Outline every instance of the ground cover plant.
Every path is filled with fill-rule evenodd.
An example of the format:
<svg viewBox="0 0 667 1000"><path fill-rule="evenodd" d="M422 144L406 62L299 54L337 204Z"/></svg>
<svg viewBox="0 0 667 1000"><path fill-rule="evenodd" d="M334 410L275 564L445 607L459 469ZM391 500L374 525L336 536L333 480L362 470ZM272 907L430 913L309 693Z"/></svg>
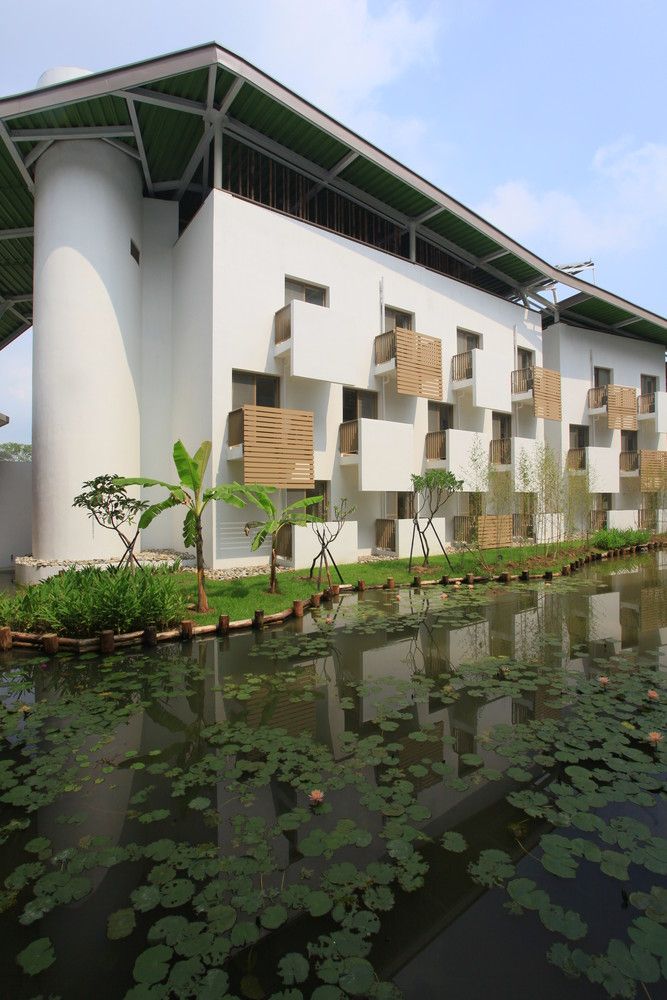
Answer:
<svg viewBox="0 0 667 1000"><path fill-rule="evenodd" d="M19 591L14 595L0 593L0 623L10 625L14 630L30 632L53 632L72 637L96 636L102 630L111 629L118 634L145 628L149 625L164 629L180 621L185 611L185 601L176 570L165 567L148 567L138 574L128 569L87 567L81 570L69 569L37 585Z"/></svg>
<svg viewBox="0 0 667 1000"><path fill-rule="evenodd" d="M79 980L87 963L80 945L83 926L97 928L91 975L102 995L130 998L207 997L289 1000L370 997L381 1000L400 996L378 965L384 924L420 898L437 870L439 895L459 880L504 897L508 920L539 921L549 937L548 960L567 976L585 977L594 996L658 996L667 975L667 840L650 816L665 800L667 693L656 650L631 651L602 658L584 644L564 648L562 629L568 606L597 587L569 579L545 585L381 595L371 601L321 610L315 632L241 637L243 653L214 681L212 643L200 643L192 660L166 648L153 657L138 655L45 662L26 657L2 661L5 699L0 716L0 839L4 840L0 931L11 996L67 995L73 968ZM529 658L481 655L456 664L447 659L445 633L484 620L491 599L531 604L545 616ZM460 746L438 719L462 717L505 698L534 705L526 719L480 732L473 746ZM485 785L497 786L511 817L500 829L448 825L448 808ZM397 645L384 677L359 678L345 657L345 642L372 643L385 634ZM316 705L323 697L361 723L341 731L335 744L317 738ZM609 937L597 893L587 902L582 887L591 872L625 900ZM141 720L152 728L153 741L130 738ZM106 816L125 812L123 831L109 832ZM571 656L586 664L585 672L568 670ZM109 984L99 982L99 968L108 969ZM419 800L428 787L430 807ZM408 935L410 919L397 925Z"/></svg>
<svg viewBox="0 0 667 1000"><path fill-rule="evenodd" d="M592 545L599 549L606 550L646 544L649 540L651 536L650 532L646 530L609 528L599 530L591 538Z"/></svg>

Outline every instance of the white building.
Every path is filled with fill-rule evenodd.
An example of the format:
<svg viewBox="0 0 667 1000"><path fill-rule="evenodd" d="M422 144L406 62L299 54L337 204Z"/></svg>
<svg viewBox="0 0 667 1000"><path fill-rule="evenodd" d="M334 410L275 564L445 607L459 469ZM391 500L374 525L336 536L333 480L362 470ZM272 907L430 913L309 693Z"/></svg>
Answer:
<svg viewBox="0 0 667 1000"><path fill-rule="evenodd" d="M0 346L34 325L33 556L46 560L111 556L112 534L98 531L70 504L84 481L104 472L172 479L171 446L178 437L193 451L204 438L212 440L211 482L264 482L282 489L286 500L305 492L326 494L330 508L344 496L357 507L333 554L343 560L384 547L405 554L410 543L409 476L430 467L450 468L465 484L438 528L448 540L467 534L470 516L486 511L500 535L558 533L572 513L542 502L539 468L545 442L576 481L594 493L598 519L625 526L653 518L662 506L667 410L664 364L667 320L550 266L478 216L236 56L213 44L101 74L69 69L45 75L39 89L0 102L0 250L8 266L0 270ZM214 568L251 560L243 512L218 504L206 523L205 555ZM144 534L143 547L180 547L180 518L164 516ZM290 555L298 566L311 561L314 540L308 528L295 530ZM559 302L550 289L566 287L568 296Z"/></svg>

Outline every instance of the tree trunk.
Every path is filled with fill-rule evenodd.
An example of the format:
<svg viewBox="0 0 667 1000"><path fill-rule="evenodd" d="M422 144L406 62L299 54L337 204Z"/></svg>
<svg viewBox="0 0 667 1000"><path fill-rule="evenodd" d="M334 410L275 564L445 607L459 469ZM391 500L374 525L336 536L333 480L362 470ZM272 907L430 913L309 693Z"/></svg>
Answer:
<svg viewBox="0 0 667 1000"><path fill-rule="evenodd" d="M202 613L210 611L205 590L204 577L203 543L201 517L196 518L196 549L197 583L198 594L197 603L197 612Z"/></svg>
<svg viewBox="0 0 667 1000"><path fill-rule="evenodd" d="M272 534L271 549L270 576L269 593L277 593L276 565L276 534Z"/></svg>

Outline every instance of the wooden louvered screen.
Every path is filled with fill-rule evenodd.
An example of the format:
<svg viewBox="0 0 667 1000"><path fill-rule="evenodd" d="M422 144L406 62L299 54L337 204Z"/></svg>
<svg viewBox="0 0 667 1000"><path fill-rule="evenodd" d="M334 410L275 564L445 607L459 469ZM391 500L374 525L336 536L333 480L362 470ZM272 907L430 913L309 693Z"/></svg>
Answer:
<svg viewBox="0 0 667 1000"><path fill-rule="evenodd" d="M667 488L667 452L642 449L640 453L639 461L640 477L640 492L658 492Z"/></svg>
<svg viewBox="0 0 667 1000"><path fill-rule="evenodd" d="M313 412L246 405L243 408L244 482L270 485L280 488L305 488L314 486L314 459Z"/></svg>
<svg viewBox="0 0 667 1000"><path fill-rule="evenodd" d="M562 419L561 394L561 377L560 372L536 367L533 371L533 386L534 416L557 421Z"/></svg>
<svg viewBox="0 0 667 1000"><path fill-rule="evenodd" d="M485 549L506 546L512 544L512 514L507 515L483 515L478 518L477 531L477 538L479 549Z"/></svg>
<svg viewBox="0 0 667 1000"><path fill-rule="evenodd" d="M433 400L441 400L443 391L442 366L442 345L439 339L401 328L396 328L396 376L398 393L426 398Z"/></svg>
<svg viewBox="0 0 667 1000"><path fill-rule="evenodd" d="M265 688L254 692L250 699L242 703L246 711L245 721L252 730L261 726L284 729L288 735L295 737L306 735L314 736L316 729L316 702L303 697L304 693L310 690L314 685L316 676L314 667L309 663L300 668L303 672L288 691Z"/></svg>
<svg viewBox="0 0 667 1000"><path fill-rule="evenodd" d="M632 430L637 430L638 425L637 416L637 394L636 389L613 385L608 385L607 390L607 420L609 429Z"/></svg>

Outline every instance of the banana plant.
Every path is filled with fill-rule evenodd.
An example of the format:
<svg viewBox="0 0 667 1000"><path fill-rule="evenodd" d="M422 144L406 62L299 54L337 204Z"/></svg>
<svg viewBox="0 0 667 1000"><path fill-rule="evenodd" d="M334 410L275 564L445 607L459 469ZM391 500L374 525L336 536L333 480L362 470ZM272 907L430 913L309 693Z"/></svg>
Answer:
<svg viewBox="0 0 667 1000"><path fill-rule="evenodd" d="M210 610L205 590L202 523L202 515L207 505L213 500L222 500L237 507L244 507L245 501L238 491L243 488L238 484L225 484L204 489L205 472L209 462L212 446L210 441L203 441L194 456L190 456L182 441L178 440L173 447L173 459L179 479L177 484L144 477L116 478L113 483L118 486L138 485L144 487L161 486L168 490L168 497L146 508L139 521L139 529L145 529L163 511L181 505L187 507L182 530L183 540L186 547L195 547L197 574L197 611L201 613Z"/></svg>
<svg viewBox="0 0 667 1000"><path fill-rule="evenodd" d="M271 536L271 551L269 593L277 593L276 560L277 537L280 531L289 525L304 525L322 520L321 516L306 512L308 508L319 504L324 500L322 496L307 497L293 502L279 511L271 498L271 494L276 491L274 487L257 484L244 484L230 484L227 501L241 507L244 502L253 504L261 509L266 515L266 520L248 522L245 527L247 535L253 529L257 529L252 539L251 546L252 551L258 550L267 538Z"/></svg>

